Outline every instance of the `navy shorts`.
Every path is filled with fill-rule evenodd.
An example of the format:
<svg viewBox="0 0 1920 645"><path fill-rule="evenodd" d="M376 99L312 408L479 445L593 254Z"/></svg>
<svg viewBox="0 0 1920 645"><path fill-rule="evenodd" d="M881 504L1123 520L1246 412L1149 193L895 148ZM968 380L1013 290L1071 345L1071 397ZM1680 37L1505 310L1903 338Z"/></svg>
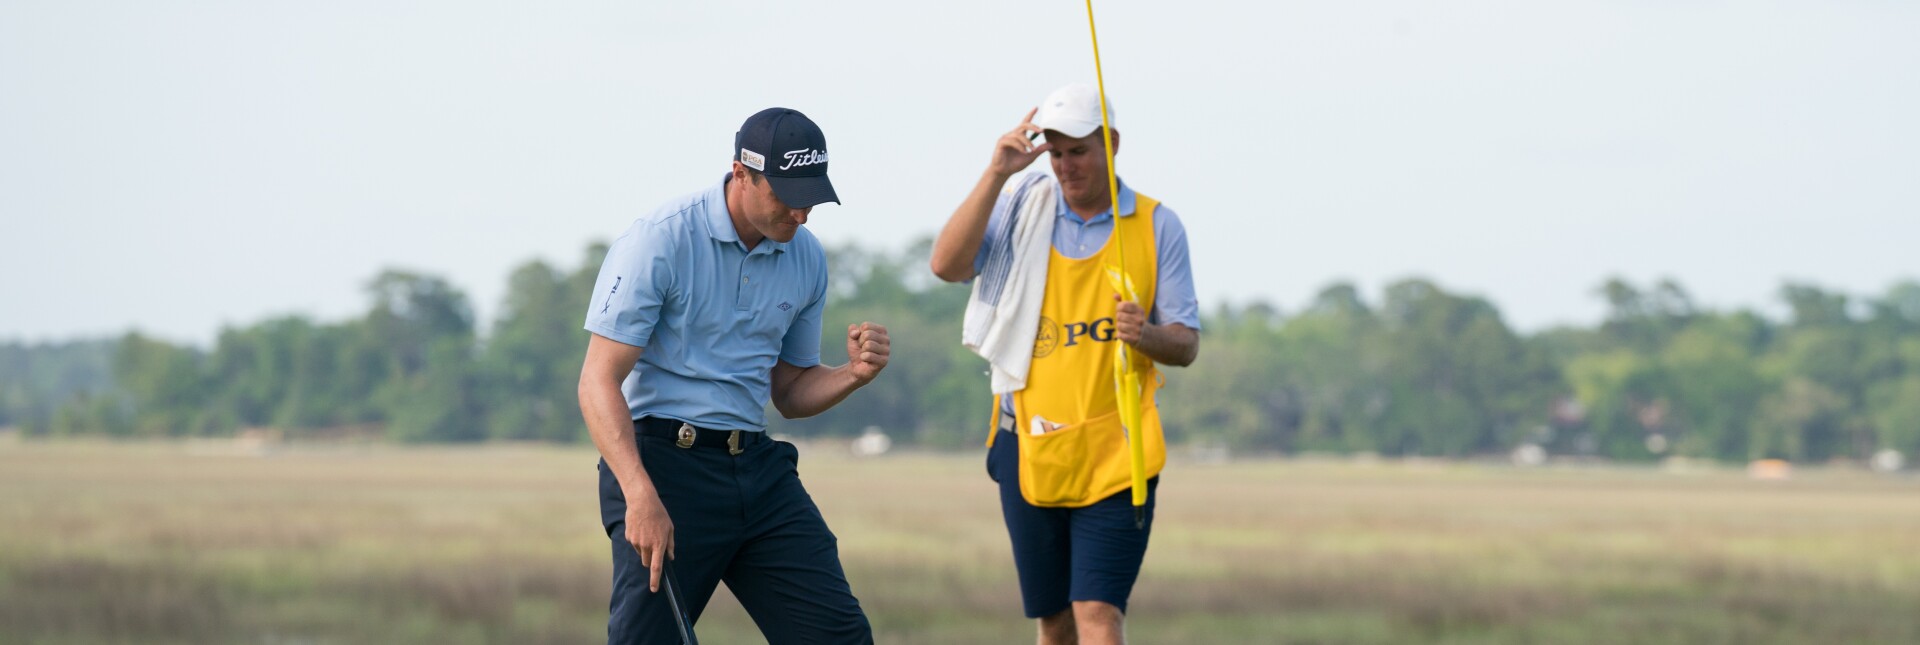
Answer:
<svg viewBox="0 0 1920 645"><path fill-rule="evenodd" d="M770 643L873 643L869 624L845 577L837 551L837 541L797 476L797 451L791 443L770 440L760 433L742 433L744 453L731 457L725 447L678 448L672 440L651 436L638 436L640 457L675 527L674 580L693 620L700 616L720 582L724 581ZM676 643L679 638L666 594L648 591L649 572L625 537L625 499L616 479L602 461L599 465L599 491L603 527L610 539L614 569L608 633L608 643Z"/></svg>
<svg viewBox="0 0 1920 645"><path fill-rule="evenodd" d="M1000 431L988 452L987 467L990 476L999 484L1001 504L1012 545L1026 617L1041 618L1069 609L1073 601L1098 601L1111 604L1124 613L1146 551L1153 518L1158 477L1149 478L1145 528L1136 528L1130 490L1120 492L1084 508L1047 508L1030 505L1019 492L1018 432Z"/></svg>

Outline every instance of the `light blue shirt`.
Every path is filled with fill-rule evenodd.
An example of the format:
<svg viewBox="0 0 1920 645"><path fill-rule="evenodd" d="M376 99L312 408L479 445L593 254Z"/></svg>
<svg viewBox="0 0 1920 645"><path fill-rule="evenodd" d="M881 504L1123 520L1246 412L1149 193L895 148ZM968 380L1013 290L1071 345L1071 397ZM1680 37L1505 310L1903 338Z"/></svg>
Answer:
<svg viewBox="0 0 1920 645"><path fill-rule="evenodd" d="M771 398L770 374L776 360L802 368L818 365L827 280L826 254L815 236L803 228L786 244L765 238L750 252L740 240L727 210L724 179L707 190L683 197L637 219L610 247L598 277L584 329L619 343L645 348L637 365L622 386L633 417L654 416L680 420L703 428L753 430L765 429L765 406Z"/></svg>
<svg viewBox="0 0 1920 645"><path fill-rule="evenodd" d="M1178 323L1196 330L1200 329L1199 308L1191 272L1185 228L1178 215L1162 202L1153 213L1158 261L1154 305L1149 314L1149 322L1158 325ZM1112 231L1114 221L1111 208L1086 221L1070 210L1055 183L1056 216L1052 236L1053 248L1070 259L1083 259L1101 252ZM1022 192L1011 188L1030 182L1054 180L1050 176L1033 173L1015 179L997 198L979 250L974 261L974 272L977 276L983 268L991 248L1011 244L1013 226L1006 225L1007 218L1018 209L1013 197ZM1124 181L1119 181L1120 197L1118 201L1122 217L1131 217L1135 210L1136 194Z"/></svg>

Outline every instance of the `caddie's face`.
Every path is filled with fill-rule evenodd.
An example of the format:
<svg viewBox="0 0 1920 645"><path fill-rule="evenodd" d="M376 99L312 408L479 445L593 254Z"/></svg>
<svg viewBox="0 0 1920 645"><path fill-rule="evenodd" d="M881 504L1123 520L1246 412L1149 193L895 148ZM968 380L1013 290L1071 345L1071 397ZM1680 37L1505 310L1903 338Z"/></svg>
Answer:
<svg viewBox="0 0 1920 645"><path fill-rule="evenodd" d="M745 182L742 187L745 196L744 215L748 222L765 237L782 243L791 241L797 234L798 229L807 222L812 207L801 209L791 208L779 200L772 188L771 182L763 176L755 178L741 169L742 176L736 176L737 180Z"/></svg>
<svg viewBox="0 0 1920 645"><path fill-rule="evenodd" d="M1085 137L1073 138L1053 130L1045 130L1046 141L1052 145L1049 153L1051 166L1068 203L1083 204L1100 200L1108 193L1107 164L1101 129L1097 129ZM1114 132L1115 153L1118 149L1118 131Z"/></svg>

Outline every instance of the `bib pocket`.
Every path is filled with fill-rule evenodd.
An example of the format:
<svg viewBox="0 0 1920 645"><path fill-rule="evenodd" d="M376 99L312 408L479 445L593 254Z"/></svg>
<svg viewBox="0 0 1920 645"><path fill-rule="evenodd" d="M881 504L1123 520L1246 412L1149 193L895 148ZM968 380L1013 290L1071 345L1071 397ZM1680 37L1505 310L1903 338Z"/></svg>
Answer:
<svg viewBox="0 0 1920 645"><path fill-rule="evenodd" d="M1039 435L1027 434L1019 438L1021 492L1031 505L1047 507L1078 507L1088 505L1108 495L1114 484L1125 486L1131 481L1126 440L1118 410L1077 423L1068 424Z"/></svg>

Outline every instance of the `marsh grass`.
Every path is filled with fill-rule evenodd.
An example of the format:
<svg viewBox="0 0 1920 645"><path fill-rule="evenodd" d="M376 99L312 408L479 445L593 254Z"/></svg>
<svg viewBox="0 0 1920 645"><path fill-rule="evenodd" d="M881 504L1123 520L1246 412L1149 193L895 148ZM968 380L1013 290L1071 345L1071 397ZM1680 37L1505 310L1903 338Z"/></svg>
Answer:
<svg viewBox="0 0 1920 645"><path fill-rule="evenodd" d="M1920 481L1815 470L1789 482L1751 482L1734 470L1680 475L1630 468L1518 470L1482 464L1275 461L1172 465L1165 478L1153 544L1131 611L1129 634L1140 643L1913 643L1920 634ZM533 446L285 451L254 458L195 454L177 444L23 443L0 446L0 643L580 643L603 639L610 548L597 523L592 450ZM883 643L1004 643L1029 641L994 493L977 455L902 455L856 461L824 446L806 451L801 474L838 535L847 572ZM708 643L756 642L752 620L722 591L708 608L699 630Z"/></svg>

